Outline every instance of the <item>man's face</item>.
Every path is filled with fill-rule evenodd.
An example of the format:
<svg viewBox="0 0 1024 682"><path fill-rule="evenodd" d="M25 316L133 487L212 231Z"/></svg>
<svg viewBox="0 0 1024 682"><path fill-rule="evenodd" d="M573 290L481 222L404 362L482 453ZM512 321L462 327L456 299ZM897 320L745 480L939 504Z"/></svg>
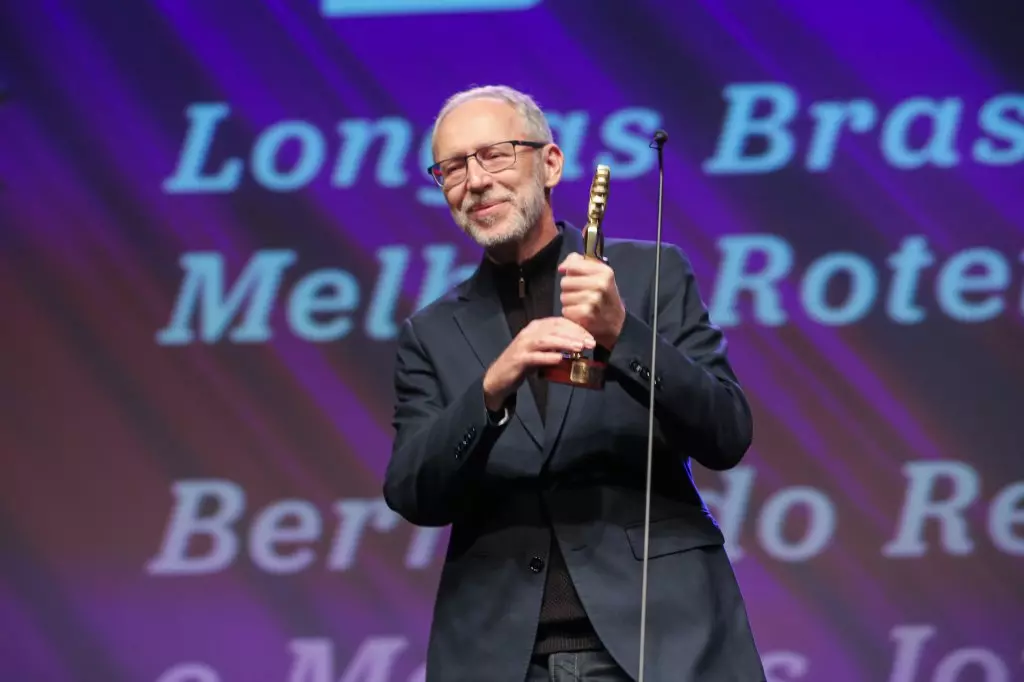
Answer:
<svg viewBox="0 0 1024 682"><path fill-rule="evenodd" d="M443 190L454 220L476 243L485 248L522 241L540 219L545 207L545 189L549 175L545 160L545 150L516 145L514 165L493 173L483 169L476 158L469 159L465 167L464 178L459 182L445 184ZM440 160L469 154L493 144L514 139L531 139L525 132L523 122L513 107L501 101L482 99L467 102L450 112L441 122L435 140L435 159Z"/></svg>

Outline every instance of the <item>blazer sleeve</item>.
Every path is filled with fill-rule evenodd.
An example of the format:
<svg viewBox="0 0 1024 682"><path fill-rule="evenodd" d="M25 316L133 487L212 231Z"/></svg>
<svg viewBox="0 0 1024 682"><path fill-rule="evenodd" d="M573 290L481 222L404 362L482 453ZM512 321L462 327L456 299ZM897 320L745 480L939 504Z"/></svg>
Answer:
<svg viewBox="0 0 1024 682"><path fill-rule="evenodd" d="M646 407L649 403L651 387L655 392L655 412L660 426L702 465L713 470L727 470L739 464L751 444L753 428L750 406L727 358L727 342L721 330L712 323L701 297L691 263L678 246L663 246L658 311L657 357L653 377L651 369L652 332L649 323L629 311L618 340L608 357L609 371L619 377L626 391Z"/></svg>
<svg viewBox="0 0 1024 682"><path fill-rule="evenodd" d="M509 418L509 411L497 418L489 413L484 403L482 375L449 403L445 404L431 359L418 338L411 320L406 320L399 333L394 377L395 403L393 422L395 436L390 459L386 469L383 487L384 498L389 507L411 523L421 526L443 526L452 523L466 507L475 481L481 477L490 451Z"/></svg>

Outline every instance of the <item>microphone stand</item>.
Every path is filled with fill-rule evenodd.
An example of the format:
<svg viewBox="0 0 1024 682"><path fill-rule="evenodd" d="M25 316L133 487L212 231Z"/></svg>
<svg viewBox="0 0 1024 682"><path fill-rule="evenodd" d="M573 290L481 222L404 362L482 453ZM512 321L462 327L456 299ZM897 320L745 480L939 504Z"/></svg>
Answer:
<svg viewBox="0 0 1024 682"><path fill-rule="evenodd" d="M639 673L638 682L644 682L648 572L652 477L655 392L656 365L658 340L658 316L661 254L662 246L662 227L664 171L663 148L669 136L664 130L657 130L653 137L653 142L649 147L657 149L659 178L655 258L653 280L651 326L651 350L650 371L651 375L648 422L648 441L646 471L645 511L642 571L640 640L639 645Z"/></svg>
<svg viewBox="0 0 1024 682"><path fill-rule="evenodd" d="M8 97L8 91L6 87L3 83L0 83L0 105L6 104ZM0 180L0 191L6 190L6 184L1 177Z"/></svg>
<svg viewBox="0 0 1024 682"><path fill-rule="evenodd" d="M8 99L9 93L6 84L0 82L0 106L6 104ZM6 188L6 184L2 178L0 178L0 191L4 191Z"/></svg>

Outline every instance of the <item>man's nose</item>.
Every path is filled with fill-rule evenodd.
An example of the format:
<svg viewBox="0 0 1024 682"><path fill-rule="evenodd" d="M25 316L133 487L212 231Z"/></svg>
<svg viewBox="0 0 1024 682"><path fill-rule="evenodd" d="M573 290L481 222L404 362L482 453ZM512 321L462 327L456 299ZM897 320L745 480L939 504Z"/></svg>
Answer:
<svg viewBox="0 0 1024 682"><path fill-rule="evenodd" d="M469 189L474 190L486 189L492 182L492 175L483 169L475 157L471 157L467 162L467 185Z"/></svg>

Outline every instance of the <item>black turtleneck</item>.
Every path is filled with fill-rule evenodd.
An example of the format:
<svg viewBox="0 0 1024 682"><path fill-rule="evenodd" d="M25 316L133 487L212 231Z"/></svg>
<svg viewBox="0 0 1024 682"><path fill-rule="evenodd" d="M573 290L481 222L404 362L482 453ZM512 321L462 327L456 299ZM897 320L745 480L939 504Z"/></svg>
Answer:
<svg viewBox="0 0 1024 682"><path fill-rule="evenodd" d="M553 316L555 289L555 280L563 235L559 232L556 237L531 258L520 264L494 264L496 286L512 337L516 336L531 320ZM543 421L546 417L547 393L547 383L540 379L536 371L531 371L527 378Z"/></svg>
<svg viewBox="0 0 1024 682"><path fill-rule="evenodd" d="M534 653L540 655L558 652L596 650L601 646L575 590L556 540L552 534L548 569ZM555 284L563 236L560 230L558 235L530 259L520 264L493 264L496 285L512 336L516 336L531 320L552 316L554 308ZM546 422L547 383L534 370L526 377L536 401L541 418Z"/></svg>

